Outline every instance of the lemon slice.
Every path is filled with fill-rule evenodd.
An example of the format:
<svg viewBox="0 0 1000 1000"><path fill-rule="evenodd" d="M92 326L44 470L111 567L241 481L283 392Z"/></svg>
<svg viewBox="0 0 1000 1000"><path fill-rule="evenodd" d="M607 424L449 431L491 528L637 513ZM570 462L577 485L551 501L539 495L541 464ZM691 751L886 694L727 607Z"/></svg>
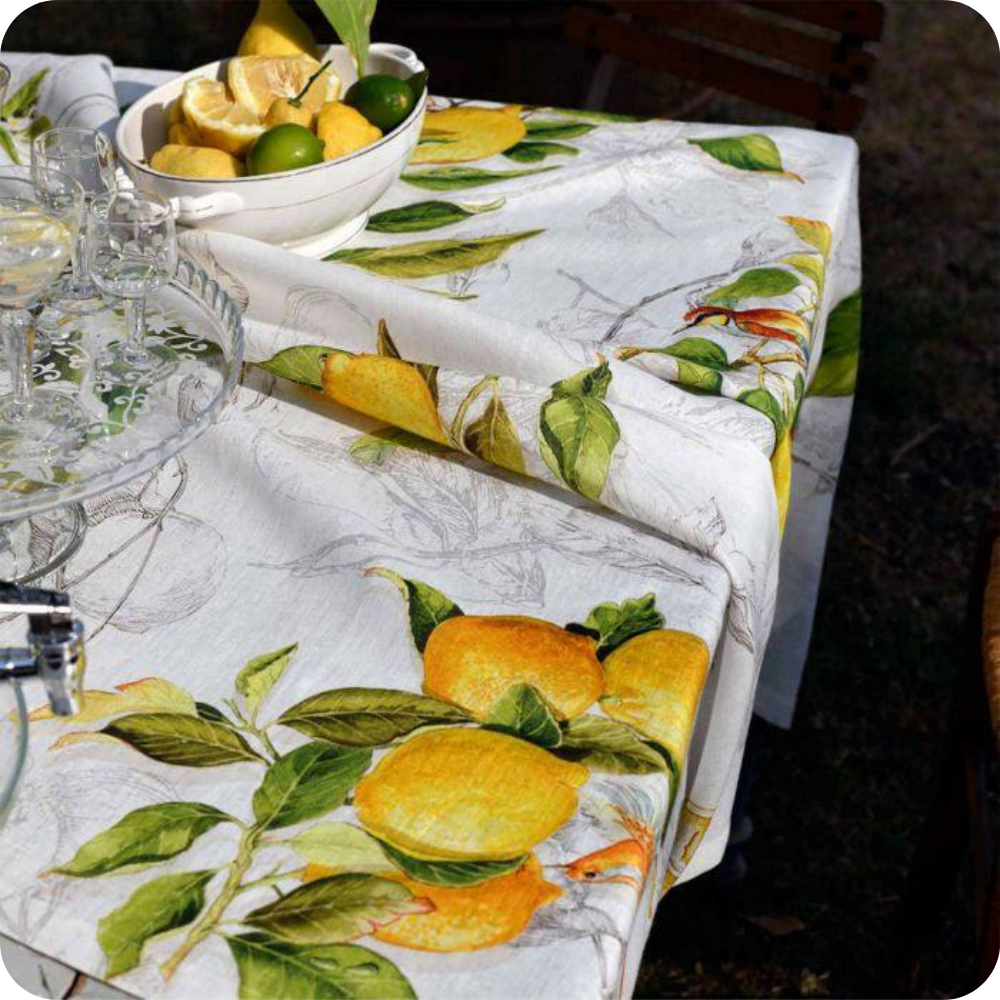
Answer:
<svg viewBox="0 0 1000 1000"><path fill-rule="evenodd" d="M307 55L301 54L292 56L272 56L256 55L231 58L228 64L228 79L230 90L238 102L261 118L265 116L276 98L296 98L322 64ZM301 106L315 114L326 101L335 99L340 90L340 80L327 68L315 80L301 99Z"/></svg>
<svg viewBox="0 0 1000 1000"><path fill-rule="evenodd" d="M258 115L242 105L231 100L224 83L202 77L188 81L185 85L182 98L182 109L189 123L193 126L204 145L219 149L238 157L243 156L253 142L265 129Z"/></svg>

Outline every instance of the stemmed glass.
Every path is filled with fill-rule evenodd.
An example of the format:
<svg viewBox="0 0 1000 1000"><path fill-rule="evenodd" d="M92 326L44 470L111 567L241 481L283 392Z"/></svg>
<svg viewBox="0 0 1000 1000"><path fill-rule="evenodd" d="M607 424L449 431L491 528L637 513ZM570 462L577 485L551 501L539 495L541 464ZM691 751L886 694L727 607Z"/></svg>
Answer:
<svg viewBox="0 0 1000 1000"><path fill-rule="evenodd" d="M108 382L130 386L145 386L166 378L177 368L179 358L173 350L162 344L148 342L145 314L146 294L170 281L177 267L177 245L172 211L168 202L156 194L129 190L94 199L88 214L86 236L86 260L91 277L98 288L124 301L127 339L110 344L96 359L97 376Z"/></svg>
<svg viewBox="0 0 1000 1000"><path fill-rule="evenodd" d="M29 308L60 273L70 257L80 227L84 202L83 190L75 180L58 170L11 167L0 169L0 324L11 380L11 390L0 397L0 461L11 456L50 458L81 437L91 420L86 412L73 400L54 390L33 390L31 357L34 337L34 320Z"/></svg>
<svg viewBox="0 0 1000 1000"><path fill-rule="evenodd" d="M111 144L103 133L92 129L73 127L60 127L46 131L33 140L31 148L32 169L56 169L76 180L81 186L88 204L96 197L115 192L114 156ZM46 295L46 301L62 313L84 314L92 313L105 308L99 292L88 276L83 243L85 237L82 231L72 253L72 272L52 287Z"/></svg>

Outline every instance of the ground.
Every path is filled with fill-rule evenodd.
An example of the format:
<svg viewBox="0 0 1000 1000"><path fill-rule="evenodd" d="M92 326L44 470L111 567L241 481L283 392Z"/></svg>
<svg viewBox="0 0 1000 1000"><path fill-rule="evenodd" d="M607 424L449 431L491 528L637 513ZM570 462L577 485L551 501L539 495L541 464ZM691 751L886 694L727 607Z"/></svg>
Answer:
<svg viewBox="0 0 1000 1000"><path fill-rule="evenodd" d="M851 436L838 491L810 660L794 729L765 738L751 811L756 831L749 849L750 877L739 890L724 890L707 877L673 891L660 908L639 977L637 996L961 996L973 985L967 890L960 886L914 981L898 954L900 903L920 826L937 782L977 525L991 505L998 505L996 454L1000 167L1000 62L997 40L984 20L961 3L891 2L869 110L857 136L862 152L861 190L865 276L863 354ZM428 60L437 91L511 100L570 104L581 97L580 54L559 48L556 4L522 4L512 28L507 4L479 5L497 22L462 33L458 5L383 3L376 19L376 36L410 44ZM231 52L249 16L245 5L172 2L120 4L109 22L106 2L86 13L87 0L55 1L22 14L4 41L4 49L107 51L118 63L186 68ZM610 96L610 109L710 121L799 122L635 71L621 74Z"/></svg>

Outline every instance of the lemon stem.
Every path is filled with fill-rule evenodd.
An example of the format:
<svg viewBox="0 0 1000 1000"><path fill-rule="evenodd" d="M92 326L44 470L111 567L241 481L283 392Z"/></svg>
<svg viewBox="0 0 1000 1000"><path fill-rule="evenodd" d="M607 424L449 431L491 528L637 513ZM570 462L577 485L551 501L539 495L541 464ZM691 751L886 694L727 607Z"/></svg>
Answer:
<svg viewBox="0 0 1000 1000"><path fill-rule="evenodd" d="M316 72L312 74L301 91L296 96L289 100L289 104L295 107L301 106L301 101L317 78L330 66L332 60L326 60Z"/></svg>

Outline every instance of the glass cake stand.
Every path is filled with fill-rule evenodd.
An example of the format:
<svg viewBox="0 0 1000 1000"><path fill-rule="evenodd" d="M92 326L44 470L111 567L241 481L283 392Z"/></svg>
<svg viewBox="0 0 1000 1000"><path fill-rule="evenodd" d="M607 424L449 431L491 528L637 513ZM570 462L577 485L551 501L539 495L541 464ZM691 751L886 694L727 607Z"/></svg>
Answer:
<svg viewBox="0 0 1000 1000"><path fill-rule="evenodd" d="M147 306L148 342L166 344L181 356L180 364L171 376L153 385L134 387L99 380L93 360L109 342L126 337L125 320L120 305L86 316L66 317L71 333L58 339L44 357L34 359L35 385L70 395L93 417L85 435L58 453L40 459L5 455L0 427L0 579L24 583L39 579L65 563L81 544L86 524L81 501L112 489L155 468L196 440L212 423L230 397L240 374L243 357L243 329L240 311L218 284L191 262L182 258L172 281L149 295ZM5 390L4 376L0 376L0 394Z"/></svg>

